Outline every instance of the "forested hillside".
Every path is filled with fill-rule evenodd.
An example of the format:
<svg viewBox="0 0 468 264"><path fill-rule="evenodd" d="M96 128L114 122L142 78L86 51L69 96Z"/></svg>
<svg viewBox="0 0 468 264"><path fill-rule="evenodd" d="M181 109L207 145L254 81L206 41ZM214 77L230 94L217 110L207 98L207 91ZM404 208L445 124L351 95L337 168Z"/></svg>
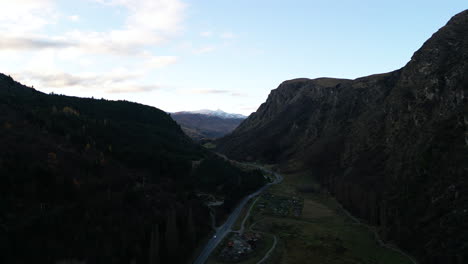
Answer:
<svg viewBox="0 0 468 264"><path fill-rule="evenodd" d="M87 99L57 95L48 95L17 83L10 76L0 75L0 233L1 263L66 263L73 260L91 263L184 263L193 256L197 243L210 233L210 220L208 210L197 194L200 190L226 198L224 210L228 211L239 198L264 184L263 176L257 171L245 172L194 144L182 131L169 115L159 109L130 102Z"/></svg>

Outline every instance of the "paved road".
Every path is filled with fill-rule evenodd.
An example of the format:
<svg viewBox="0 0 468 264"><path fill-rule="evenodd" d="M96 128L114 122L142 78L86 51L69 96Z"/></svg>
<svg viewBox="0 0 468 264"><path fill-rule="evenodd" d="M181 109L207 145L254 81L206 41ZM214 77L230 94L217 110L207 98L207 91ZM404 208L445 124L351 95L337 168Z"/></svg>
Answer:
<svg viewBox="0 0 468 264"><path fill-rule="evenodd" d="M241 213L243 209L249 200L257 196L272 185L280 183L283 179L282 176L274 172L268 170L262 167L255 165L249 165L259 169L267 173L271 173L275 175L276 179L271 183L269 183L262 187L260 189L244 198L241 201L238 205L229 216L224 224L217 228L215 235L209 240L202 251L193 264L204 264L212 252L228 233L230 233L232 227Z"/></svg>

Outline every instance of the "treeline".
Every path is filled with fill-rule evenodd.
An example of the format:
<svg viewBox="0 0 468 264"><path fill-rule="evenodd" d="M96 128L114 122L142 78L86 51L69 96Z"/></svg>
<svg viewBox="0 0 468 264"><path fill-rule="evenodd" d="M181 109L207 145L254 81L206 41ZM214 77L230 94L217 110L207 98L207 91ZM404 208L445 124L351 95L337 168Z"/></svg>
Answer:
<svg viewBox="0 0 468 264"><path fill-rule="evenodd" d="M75 260L91 263L184 263L192 257L194 248L210 232L208 211L196 195L198 188L210 192L224 191L242 196L252 189L226 177L242 178L242 183L256 188L263 178L259 176L259 182L247 180L251 175L232 166L192 142L168 114L158 109L124 101L109 101L44 94L16 82L8 76L0 75L0 233L1 263L52 263ZM197 171L192 163L203 160ZM213 180L224 185L211 184Z"/></svg>
<svg viewBox="0 0 468 264"><path fill-rule="evenodd" d="M258 189L265 184L265 179L260 170L246 171L242 172L237 170L233 170L231 163L219 158L214 159L209 159L205 160L200 164L195 173L192 182L197 189L207 192L213 192L217 195L225 197L223 208L228 211L234 207L239 199L244 197L246 193L251 193Z"/></svg>

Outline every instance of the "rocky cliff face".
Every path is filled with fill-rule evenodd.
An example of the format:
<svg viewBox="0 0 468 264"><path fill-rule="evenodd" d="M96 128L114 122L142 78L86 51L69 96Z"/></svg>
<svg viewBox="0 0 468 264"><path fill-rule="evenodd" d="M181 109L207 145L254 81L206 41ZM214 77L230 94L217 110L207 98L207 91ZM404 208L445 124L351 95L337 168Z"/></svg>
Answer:
<svg viewBox="0 0 468 264"><path fill-rule="evenodd" d="M468 88L468 10L454 17L428 40L405 67L397 71L350 80L321 78L313 80L301 79L286 81L270 94L266 102L231 134L218 141L218 149L231 158L279 163L283 168L309 170L341 202L355 214L377 226L385 238L396 243L416 256L423 263L466 263L468 248L468 172L468 107L466 95Z"/></svg>

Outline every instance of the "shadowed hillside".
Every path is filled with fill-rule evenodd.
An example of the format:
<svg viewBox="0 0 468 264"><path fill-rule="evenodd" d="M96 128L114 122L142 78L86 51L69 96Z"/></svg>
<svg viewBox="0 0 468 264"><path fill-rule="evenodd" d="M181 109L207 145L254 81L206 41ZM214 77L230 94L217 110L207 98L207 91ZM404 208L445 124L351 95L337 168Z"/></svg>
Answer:
<svg viewBox="0 0 468 264"><path fill-rule="evenodd" d="M1 263L68 263L74 261L89 263L184 263L193 256L195 247L210 233L210 219L208 210L197 194L201 191L225 198L224 209L227 213L241 197L265 183L262 174L256 171L242 171L193 143L167 113L158 109L130 102L87 99L57 95L48 95L17 83L11 77L0 74L0 233Z"/></svg>
<svg viewBox="0 0 468 264"><path fill-rule="evenodd" d="M466 96L468 89L468 11L464 11L453 18L427 41L406 66L393 72L350 80L323 78L313 80L301 79L287 81L271 92L266 102L231 134L218 141L218 150L231 158L280 164L283 169L307 171L316 178L351 212L376 226L384 238L397 244L414 255L423 263L466 263L468 259L468 194L468 162L468 104Z"/></svg>

